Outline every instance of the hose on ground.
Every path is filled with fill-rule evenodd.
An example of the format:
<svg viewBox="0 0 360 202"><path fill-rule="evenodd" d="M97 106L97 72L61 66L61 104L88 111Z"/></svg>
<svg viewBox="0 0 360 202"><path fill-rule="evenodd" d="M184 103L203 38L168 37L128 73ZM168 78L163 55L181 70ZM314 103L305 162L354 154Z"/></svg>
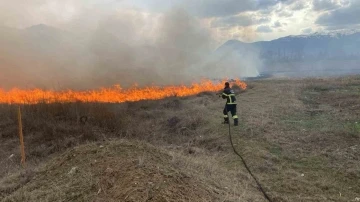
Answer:
<svg viewBox="0 0 360 202"><path fill-rule="evenodd" d="M234 146L232 138L231 131L230 121L228 121L229 131L228 130L230 142L233 150L236 155L239 156L246 169L248 172L252 177L256 183L259 189L267 200L270 202L274 202L272 200L265 191L260 183L254 175L248 166L245 160L242 156L236 149ZM227 115L228 113L227 106L225 104L225 108Z"/></svg>

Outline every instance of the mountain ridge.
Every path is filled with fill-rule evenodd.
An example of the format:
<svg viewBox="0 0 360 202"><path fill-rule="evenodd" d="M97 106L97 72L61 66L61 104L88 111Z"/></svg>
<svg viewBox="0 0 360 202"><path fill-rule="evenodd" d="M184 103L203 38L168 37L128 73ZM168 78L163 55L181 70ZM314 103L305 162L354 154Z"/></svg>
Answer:
<svg viewBox="0 0 360 202"><path fill-rule="evenodd" d="M250 48L258 49L261 59L276 61L281 60L318 59L346 59L360 57L360 32L338 33L333 32L328 34L319 33L315 33L307 35L291 35L268 41L257 41L259 42L246 43L235 39L229 40L215 50L216 52L233 51L243 52Z"/></svg>

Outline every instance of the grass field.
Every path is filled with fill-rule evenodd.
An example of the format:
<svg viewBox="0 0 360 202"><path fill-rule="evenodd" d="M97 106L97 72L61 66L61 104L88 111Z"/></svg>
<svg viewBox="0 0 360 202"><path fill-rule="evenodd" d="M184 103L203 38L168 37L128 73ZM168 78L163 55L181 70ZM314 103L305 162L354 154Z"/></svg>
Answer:
<svg viewBox="0 0 360 202"><path fill-rule="evenodd" d="M174 97L158 101L146 101L118 104L77 103L65 104L42 104L22 106L27 164L26 170L20 167L20 158L16 111L17 106L0 105L0 201L7 201L255 201L266 201L237 156L233 153L228 136L228 127L221 124L224 101L212 93L202 93L196 96L181 98ZM240 117L240 127L231 127L236 149L241 153L273 201L360 201L360 76L327 79L270 79L249 82L247 91L238 90L238 113Z"/></svg>

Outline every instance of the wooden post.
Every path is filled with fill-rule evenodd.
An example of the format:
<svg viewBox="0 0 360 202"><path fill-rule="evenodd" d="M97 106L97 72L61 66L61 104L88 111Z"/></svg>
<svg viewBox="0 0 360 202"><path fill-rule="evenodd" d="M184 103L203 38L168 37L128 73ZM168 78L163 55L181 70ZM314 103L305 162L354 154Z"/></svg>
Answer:
<svg viewBox="0 0 360 202"><path fill-rule="evenodd" d="M21 110L19 105L18 109L18 113L19 133L20 142L21 156L21 163L24 168L25 166L25 156L24 141L23 134L22 123Z"/></svg>

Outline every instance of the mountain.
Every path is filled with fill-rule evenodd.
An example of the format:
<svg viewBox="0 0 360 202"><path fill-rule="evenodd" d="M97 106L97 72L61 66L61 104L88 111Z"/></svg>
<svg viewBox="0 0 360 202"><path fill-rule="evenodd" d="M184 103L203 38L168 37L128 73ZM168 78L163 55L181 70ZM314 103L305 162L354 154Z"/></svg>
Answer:
<svg viewBox="0 0 360 202"><path fill-rule="evenodd" d="M350 59L360 57L360 32L353 33L316 33L308 35L289 36L270 41L262 41L251 43L246 43L236 40L229 40L215 51L220 52L236 51L240 52L254 50L258 51L261 59L268 61L290 61L307 60L340 59Z"/></svg>
<svg viewBox="0 0 360 202"><path fill-rule="evenodd" d="M215 55L224 61L233 60L234 57L238 59L236 63L237 69L244 68L240 62L249 60L247 69L257 69L259 73L258 77L267 76L284 77L313 77L350 75L355 74L360 74L359 62L360 60L360 32L355 32L341 33L331 32L329 33L316 33L307 35L289 36L270 41L262 41L251 43L246 43L236 40L229 40L221 46L215 51ZM254 66L254 61L259 62Z"/></svg>

